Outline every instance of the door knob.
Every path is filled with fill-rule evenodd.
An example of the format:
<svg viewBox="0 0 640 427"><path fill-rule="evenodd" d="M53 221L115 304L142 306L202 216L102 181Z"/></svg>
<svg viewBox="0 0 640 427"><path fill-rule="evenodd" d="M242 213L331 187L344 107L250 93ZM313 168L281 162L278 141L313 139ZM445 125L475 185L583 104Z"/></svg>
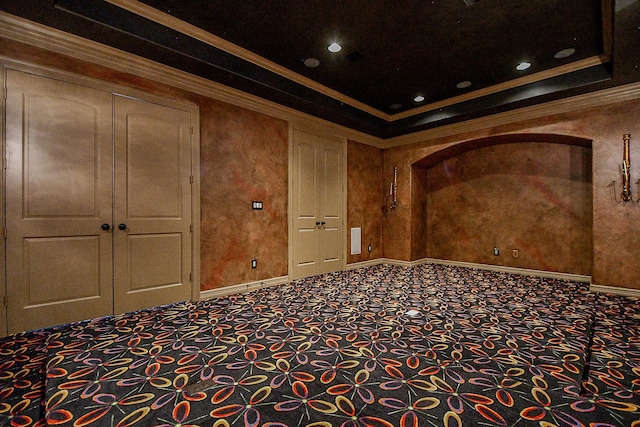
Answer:
<svg viewBox="0 0 640 427"><path fill-rule="evenodd" d="M316 226L320 226L321 225L320 221L316 221Z"/></svg>
<svg viewBox="0 0 640 427"><path fill-rule="evenodd" d="M122 223L118 225L118 229L120 230L124 230L122 231L126 230L127 227L126 224Z"/></svg>
<svg viewBox="0 0 640 427"><path fill-rule="evenodd" d="M322 220L321 225L325 225L326 223L327 222L323 221Z"/></svg>
<svg viewBox="0 0 640 427"><path fill-rule="evenodd" d="M107 231L111 229L110 224L105 223L101 225L101 229L105 231Z"/></svg>

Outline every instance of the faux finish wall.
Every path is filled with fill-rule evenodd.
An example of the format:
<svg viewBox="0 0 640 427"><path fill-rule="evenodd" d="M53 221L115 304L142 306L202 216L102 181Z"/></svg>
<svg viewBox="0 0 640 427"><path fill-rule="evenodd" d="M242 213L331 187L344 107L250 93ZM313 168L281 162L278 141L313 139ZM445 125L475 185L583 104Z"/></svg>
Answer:
<svg viewBox="0 0 640 427"><path fill-rule="evenodd" d="M631 133L631 170L634 194L639 194L636 183L640 175L640 99L495 127L475 130L382 151L383 161L379 170L379 150L351 142L348 157L348 227L360 225L373 240L380 221L383 236L379 244L373 244L372 260L381 255L387 258L410 261L427 256L428 237L423 220L427 202L424 189L426 177L411 166L416 162L441 149L478 138L515 133L545 133L581 137L592 141L593 218L592 235L592 277L595 284L640 289L640 232L640 205L636 203L619 204L614 201L612 183L615 179L620 184L619 166L622 154L622 134ZM7 40L0 40L0 55L141 89L159 95L193 102L201 107L202 184L202 289L206 289L287 275L286 148L286 124L281 120L254 113L145 79L73 59ZM392 178L394 166L398 166L398 207L380 216L361 210L364 205L371 206L375 197L368 191L370 183L381 173L382 193ZM259 214L250 210L250 200L262 198L266 209ZM254 255L258 260L258 269L252 271L248 262ZM362 257L349 257L348 262L361 261ZM472 258L469 252L455 256Z"/></svg>
<svg viewBox="0 0 640 427"><path fill-rule="evenodd" d="M287 122L220 102L208 100L201 105L201 286L203 290L283 276L287 275L287 245L288 151ZM251 210L251 201L263 201L263 210ZM251 259L257 259L257 269L251 268Z"/></svg>
<svg viewBox="0 0 640 427"><path fill-rule="evenodd" d="M422 218L426 225L427 257L440 259L587 275L591 275L592 245L592 220L591 149L586 147L540 142L527 142L496 145L472 150L442 161L426 170L426 218ZM493 254L493 247L499 247L499 256ZM513 250L518 250L517 257L513 257Z"/></svg>
<svg viewBox="0 0 640 427"><path fill-rule="evenodd" d="M626 133L631 133L631 172L634 196L638 194L637 182L640 175L640 100L633 100L541 118L434 139L415 144L389 149L384 152L384 180L390 179L389 168L393 165L399 165L399 206L384 230L385 257L403 260L414 260L412 248L415 239L423 239L422 235L414 233L416 216L421 201L411 197L413 193L411 174L413 164L430 155L445 148L476 139L516 133L540 133L578 137L592 141L592 222L592 265L591 272L593 284L640 289L640 234L637 229L640 222L640 203L615 203L612 181L617 182L619 192L620 178L619 167L622 161L622 136ZM472 253L457 252L457 256L471 259L480 248L471 248ZM542 234L540 241L549 241L549 248L555 235ZM539 259L549 259L552 255L542 254ZM559 202L569 207L568 200ZM546 233L541 227L540 233Z"/></svg>
<svg viewBox="0 0 640 427"><path fill-rule="evenodd" d="M382 239L384 192L382 186L382 150L377 148L348 140L347 151L347 233L348 242L347 264L377 259L383 257ZM361 227L362 253L357 255L350 255L351 241L350 231L352 227ZM369 244L373 250L368 251Z"/></svg>

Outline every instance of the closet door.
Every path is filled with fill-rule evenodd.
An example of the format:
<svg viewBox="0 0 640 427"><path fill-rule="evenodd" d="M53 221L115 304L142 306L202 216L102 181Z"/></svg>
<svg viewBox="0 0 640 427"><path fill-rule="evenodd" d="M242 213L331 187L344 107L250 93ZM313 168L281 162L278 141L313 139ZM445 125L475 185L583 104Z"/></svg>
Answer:
<svg viewBox="0 0 640 427"><path fill-rule="evenodd" d="M7 160L6 179L6 219L7 223L6 264L9 333L112 314L112 256L111 233L112 163L111 94L78 85L16 71L7 70L6 126Z"/></svg>
<svg viewBox="0 0 640 427"><path fill-rule="evenodd" d="M344 186L343 143L335 140L300 131L294 129L292 147L292 238L289 275L291 279L310 276L338 270L344 268L344 228L343 224L344 214Z"/></svg>
<svg viewBox="0 0 640 427"><path fill-rule="evenodd" d="M114 96L114 146L115 156L114 181L114 312L121 313L152 306L191 299L191 191L191 113L166 106L120 96Z"/></svg>

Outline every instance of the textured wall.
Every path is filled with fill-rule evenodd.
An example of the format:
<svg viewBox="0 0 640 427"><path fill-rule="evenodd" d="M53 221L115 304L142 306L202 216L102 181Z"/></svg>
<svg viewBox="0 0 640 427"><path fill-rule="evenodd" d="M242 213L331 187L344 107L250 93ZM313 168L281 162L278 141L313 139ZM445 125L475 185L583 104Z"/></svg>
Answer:
<svg viewBox="0 0 640 427"><path fill-rule="evenodd" d="M402 203L385 224L384 233L385 257L408 261L412 259L412 242L416 237L412 235L412 184L410 170L413 164L436 152L455 145L480 138L518 133L540 133L572 136L592 140L592 203L593 207L592 226L592 280L593 284L640 289L640 234L637 229L640 222L640 203L616 203L611 182L616 181L618 186L616 192L620 191L620 179L619 166L622 160L622 134L631 133L631 172L634 197L638 194L638 181L640 171L640 99L556 115L522 121L507 125L467 132L385 150L383 180L388 180L390 165L399 165L400 174L399 189L399 199Z"/></svg>
<svg viewBox="0 0 640 427"><path fill-rule="evenodd" d="M434 258L587 275L591 274L592 228L591 148L549 143L530 142L499 145L473 150L440 162L427 170L427 215L421 220L426 223L427 257ZM500 255L494 257L492 247L500 248ZM518 250L518 258L512 256L513 249Z"/></svg>
<svg viewBox="0 0 640 427"><path fill-rule="evenodd" d="M380 258L383 256L382 235L382 208L384 201L384 191L382 187L382 150L377 148L348 140L347 151L347 235L348 242L347 248L347 264ZM358 255L350 255L351 249L351 239L350 231L351 227L362 227L362 253ZM373 251L367 251L370 244Z"/></svg>
<svg viewBox="0 0 640 427"><path fill-rule="evenodd" d="M283 148L280 139L283 122L213 102L196 94L188 93L141 78L79 61L6 40L0 40L0 54L7 56L141 89L164 96L191 101L201 106L202 143L208 169L202 173L203 189L202 215L204 219L202 273L204 289L286 274L286 247L281 236L286 233L286 187L282 187L283 171L270 168L263 170L261 158L241 153L249 148L244 136L261 134L259 127L266 124L268 129L260 138L275 138L257 143L257 151L267 159L278 158L286 163L286 158L281 157ZM422 176L417 180L411 164L443 148L478 138L511 133L549 133L577 136L593 141L593 175L592 279L597 284L640 289L640 232L640 205L636 203L617 204L614 198L612 182L621 183L618 168L621 161L623 133L631 133L631 168L634 195L638 194L637 181L640 175L640 99L570 113L517 122L513 124L467 132L383 151L382 190L391 181L394 166L398 166L398 207L383 214L382 226L384 257L402 260L420 259L426 251L426 242L418 220L424 216L424 201L415 195L424 194L416 185L426 185ZM243 182L245 178L232 181L229 188L253 191L247 197L227 191L221 199L215 175L219 173L228 179L237 174L251 174L256 168L256 181ZM252 247L233 250L218 239L229 236L241 244L274 240L267 251L251 255ZM256 195L261 196L273 212L254 217L245 204ZM214 147L218 140L225 145L233 162L224 163L223 152ZM246 257L259 257L259 269L248 270ZM357 196L349 195L349 215L358 210L352 203L361 204ZM224 230L225 224L241 226L235 233ZM255 185L259 176L265 180L263 189ZM218 124L231 133L225 134L214 130ZM229 221L236 215L245 216L243 221ZM268 215L273 215L274 223L265 226ZM221 171L212 170L217 159ZM368 174L363 170L349 176ZM227 251L226 259L217 254ZM255 160L256 164L242 163Z"/></svg>
<svg viewBox="0 0 640 427"><path fill-rule="evenodd" d="M287 274L287 247L288 149L287 122L224 103L209 100L201 105L201 277L202 289L211 289L229 285L283 276ZM251 210L252 200L263 201L264 210ZM251 269L250 259L258 259L258 268Z"/></svg>

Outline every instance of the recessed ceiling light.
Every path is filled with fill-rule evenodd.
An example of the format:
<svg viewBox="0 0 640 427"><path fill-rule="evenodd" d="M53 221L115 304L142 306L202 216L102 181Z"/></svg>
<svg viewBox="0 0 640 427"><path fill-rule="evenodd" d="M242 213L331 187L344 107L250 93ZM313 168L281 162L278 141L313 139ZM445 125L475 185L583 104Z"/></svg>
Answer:
<svg viewBox="0 0 640 427"><path fill-rule="evenodd" d="M462 89L470 87L473 84L469 81L463 81L459 83L455 86L459 89Z"/></svg>
<svg viewBox="0 0 640 427"><path fill-rule="evenodd" d="M336 53L342 50L342 46L335 42L328 46L328 50L333 53Z"/></svg>
<svg viewBox="0 0 640 427"><path fill-rule="evenodd" d="M528 69L531 65L531 63L527 62L522 62L516 66L516 68L518 71L522 71Z"/></svg>
<svg viewBox="0 0 640 427"><path fill-rule="evenodd" d="M558 51L554 56L554 58L559 59L565 58L570 56L574 54L577 51L573 48L568 48Z"/></svg>
<svg viewBox="0 0 640 427"><path fill-rule="evenodd" d="M390 108L394 110L400 109L402 106L403 105L399 103L395 103L391 105Z"/></svg>
<svg viewBox="0 0 640 427"><path fill-rule="evenodd" d="M418 96L414 97L414 101L417 102L423 102L425 99L425 97L421 95L416 95Z"/></svg>
<svg viewBox="0 0 640 427"><path fill-rule="evenodd" d="M304 65L310 68L314 68L319 66L320 65L320 61L318 59L314 58L308 58L304 60Z"/></svg>

